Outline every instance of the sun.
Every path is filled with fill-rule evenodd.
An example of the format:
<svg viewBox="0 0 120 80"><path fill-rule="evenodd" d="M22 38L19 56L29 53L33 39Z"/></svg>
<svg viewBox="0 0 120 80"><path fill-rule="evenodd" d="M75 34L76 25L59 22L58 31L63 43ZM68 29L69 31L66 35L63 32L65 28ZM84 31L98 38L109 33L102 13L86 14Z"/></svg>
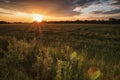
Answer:
<svg viewBox="0 0 120 80"><path fill-rule="evenodd" d="M33 21L42 22L43 18L43 16L42 15L34 14L33 15Z"/></svg>
<svg viewBox="0 0 120 80"><path fill-rule="evenodd" d="M42 22L42 18L40 17L34 17L34 21L41 22Z"/></svg>

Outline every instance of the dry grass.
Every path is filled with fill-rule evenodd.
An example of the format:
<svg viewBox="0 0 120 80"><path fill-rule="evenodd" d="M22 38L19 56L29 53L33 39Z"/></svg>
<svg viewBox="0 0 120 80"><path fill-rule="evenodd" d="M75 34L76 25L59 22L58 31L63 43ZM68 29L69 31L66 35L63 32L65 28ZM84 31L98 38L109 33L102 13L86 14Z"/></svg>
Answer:
<svg viewBox="0 0 120 80"><path fill-rule="evenodd" d="M119 25L115 25L111 26L107 25L97 25L91 24L93 25L77 24L44 24L44 26L42 29L42 34L43 39L39 38L34 39L34 32L30 31L28 31L29 27L32 24L24 24L18 25L20 24L12 25L0 25L0 76L0 80L91 80L119 80L120 78L120 69L119 71L120 63L120 40L119 42L120 34L120 29Z"/></svg>

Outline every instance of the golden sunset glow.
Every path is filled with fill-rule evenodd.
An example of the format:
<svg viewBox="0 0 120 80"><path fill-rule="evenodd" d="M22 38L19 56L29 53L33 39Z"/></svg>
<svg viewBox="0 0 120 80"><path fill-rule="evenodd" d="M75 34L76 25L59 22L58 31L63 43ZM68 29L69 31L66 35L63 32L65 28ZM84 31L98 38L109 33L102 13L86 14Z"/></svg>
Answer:
<svg viewBox="0 0 120 80"><path fill-rule="evenodd" d="M42 15L34 14L33 15L33 21L42 22L43 18L43 16Z"/></svg>
<svg viewBox="0 0 120 80"><path fill-rule="evenodd" d="M120 0L63 0L65 1L59 0L0 0L0 21L17 22L34 22L32 21L42 22L42 20L47 21L67 21L84 20L108 20L110 18L115 18L120 19L119 1ZM98 3L100 4L95 4ZM43 15L45 16L42 16Z"/></svg>

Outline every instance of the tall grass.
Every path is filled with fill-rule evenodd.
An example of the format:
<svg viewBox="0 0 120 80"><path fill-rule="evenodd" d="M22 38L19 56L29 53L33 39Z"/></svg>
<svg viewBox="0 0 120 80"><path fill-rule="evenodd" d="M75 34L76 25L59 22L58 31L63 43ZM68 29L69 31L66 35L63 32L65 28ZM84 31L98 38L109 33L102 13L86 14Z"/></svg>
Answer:
<svg viewBox="0 0 120 80"><path fill-rule="evenodd" d="M29 42L25 40L18 40L15 38L13 38L8 41L8 43L9 43L7 51L2 49L0 49L0 55L2 55L0 59L0 79L3 80L91 80L89 79L93 80L97 79L98 80L119 80L119 72L120 62L119 64L115 63L105 62L104 58L102 57L98 61L97 57L89 58L87 48L84 49L80 52L75 51L70 48L70 47L66 45L62 45L62 47L65 49L54 47L48 47L41 45L43 44L37 44L40 42L36 40L33 40ZM95 69L94 71L94 68L90 71L89 68L94 67L97 68L99 71L99 73L96 73ZM88 69L89 71L89 73L88 74ZM91 74L93 75L90 75Z"/></svg>
<svg viewBox="0 0 120 80"><path fill-rule="evenodd" d="M32 32L26 32L27 28L23 29L24 28L20 28L22 33L20 36L18 34L12 33L8 35L7 31L5 35L0 36L0 80L119 80L120 78L120 68L119 70L120 64L120 48L118 39L119 37L119 31L116 32L113 28L113 32L109 32L108 30L109 28L105 30L99 27L95 27L91 28L87 27L80 27L79 29L78 25L74 25L75 27L69 25L71 27L64 27L68 25L59 25L59 27L55 27L58 25L52 25L48 26L48 24L43 27L42 35L43 37L38 38L34 38L34 33Z"/></svg>

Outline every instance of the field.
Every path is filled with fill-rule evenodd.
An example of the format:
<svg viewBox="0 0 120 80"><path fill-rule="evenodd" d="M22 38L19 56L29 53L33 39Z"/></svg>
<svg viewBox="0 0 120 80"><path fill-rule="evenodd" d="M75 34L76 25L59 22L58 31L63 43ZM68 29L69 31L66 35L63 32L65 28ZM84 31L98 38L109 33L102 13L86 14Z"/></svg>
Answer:
<svg viewBox="0 0 120 80"><path fill-rule="evenodd" d="M36 38L36 33L31 29L30 29L33 24L0 24L0 80L120 80L120 24L59 24L45 23L41 25L40 34L38 34Z"/></svg>

